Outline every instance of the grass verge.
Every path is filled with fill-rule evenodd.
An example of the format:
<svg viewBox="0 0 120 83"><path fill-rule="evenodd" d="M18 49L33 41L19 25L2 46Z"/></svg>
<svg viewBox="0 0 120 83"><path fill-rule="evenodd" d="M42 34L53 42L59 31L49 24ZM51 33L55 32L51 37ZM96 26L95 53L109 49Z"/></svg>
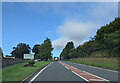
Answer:
<svg viewBox="0 0 120 83"><path fill-rule="evenodd" d="M118 63L118 58L78 58L74 59L66 60L68 61L76 63L88 65L93 66L97 66L98 67L110 69L115 70L120 70L120 65Z"/></svg>
<svg viewBox="0 0 120 83"><path fill-rule="evenodd" d="M6 69L5 68L2 72L2 81L21 81L25 78L29 76L31 74L35 72L39 69L43 67L53 61L44 61L42 62L36 62L34 65L34 67L24 67L24 64L26 63L22 63L10 68Z"/></svg>

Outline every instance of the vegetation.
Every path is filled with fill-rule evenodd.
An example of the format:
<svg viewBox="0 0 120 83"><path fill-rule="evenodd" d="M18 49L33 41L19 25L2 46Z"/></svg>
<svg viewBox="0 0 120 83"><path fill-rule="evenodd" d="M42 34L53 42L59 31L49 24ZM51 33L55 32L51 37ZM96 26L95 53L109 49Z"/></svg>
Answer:
<svg viewBox="0 0 120 83"><path fill-rule="evenodd" d="M17 58L22 58L23 59L24 54L29 54L30 53L30 49L32 48L28 47L30 46L24 43L20 43L16 46L18 47L13 47L13 51L11 52L12 56L16 57Z"/></svg>
<svg viewBox="0 0 120 83"><path fill-rule="evenodd" d="M38 44L34 45L33 49L32 50L33 53L35 53L35 58L38 59L47 60L51 58L52 58L52 53L51 53L54 48L52 48L52 46L51 42L49 38L46 38L46 40L44 40L44 43L40 45L41 44ZM24 54L30 54L31 50L30 46L24 43L20 43L16 46L18 47L13 47L13 51L11 52L12 56L14 56L16 58L22 58L23 59ZM0 52L2 52L1 48L0 47Z"/></svg>
<svg viewBox="0 0 120 83"><path fill-rule="evenodd" d="M116 70L120 69L120 67L118 63L118 58L73 58L75 59L66 60L68 61L76 63L84 64L94 66L98 66L99 67L111 69Z"/></svg>
<svg viewBox="0 0 120 83"><path fill-rule="evenodd" d="M0 56L4 57L3 56L3 54L1 46L0 48Z"/></svg>
<svg viewBox="0 0 120 83"><path fill-rule="evenodd" d="M81 57L120 57L119 53L120 54L119 48L120 50L120 33L119 35L120 31L120 18L115 18L115 20L106 25L101 27L97 32L96 35L87 42L85 42L85 43L81 45L76 48L68 49L66 51L66 46L61 53L60 57L64 59L76 58Z"/></svg>
<svg viewBox="0 0 120 83"><path fill-rule="evenodd" d="M74 43L72 42L68 42L67 44L60 55L60 57L64 57L64 59L70 59L72 57L70 56L69 55L69 54L72 48L73 50L74 46Z"/></svg>
<svg viewBox="0 0 120 83"><path fill-rule="evenodd" d="M52 57L51 55L53 54L51 53L53 49L52 46L51 42L49 38L45 38L47 39L43 41L45 42L39 46L38 47L38 55L37 53L36 58L39 58L43 60L47 60Z"/></svg>
<svg viewBox="0 0 120 83"><path fill-rule="evenodd" d="M36 46L35 44L32 50L33 53L35 53L35 58L37 58L36 55L39 54L39 48L37 48L41 45L40 44L36 44Z"/></svg>
<svg viewBox="0 0 120 83"><path fill-rule="evenodd" d="M4 81L12 81L12 83L16 81L21 81L27 77L31 74L35 72L39 69L43 67L52 61L44 61L42 62L36 62L34 65L34 67L23 67L25 63L22 63L10 68L2 70L2 76L3 80L2 78L3 82L4 83Z"/></svg>
<svg viewBox="0 0 120 83"><path fill-rule="evenodd" d="M35 63L35 61L33 60L29 60L28 63L33 66Z"/></svg>

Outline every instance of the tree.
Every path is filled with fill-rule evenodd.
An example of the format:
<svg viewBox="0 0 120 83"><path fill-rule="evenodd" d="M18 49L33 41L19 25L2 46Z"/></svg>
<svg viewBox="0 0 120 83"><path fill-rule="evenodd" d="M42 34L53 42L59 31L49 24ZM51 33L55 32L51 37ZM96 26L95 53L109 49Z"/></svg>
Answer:
<svg viewBox="0 0 120 83"><path fill-rule="evenodd" d="M106 51L110 58L111 55L112 56L118 56L119 52L118 49L120 49L119 45L120 47L119 43L120 35L119 36L120 30L120 18L114 18L116 19L105 26L101 27L97 32L96 36L95 41L99 43L99 45L100 49L98 50L102 51Z"/></svg>
<svg viewBox="0 0 120 83"><path fill-rule="evenodd" d="M60 56L61 57L68 59L70 56L70 58L81 57L92 57L90 56L95 57L120 57L120 50L119 52L120 46L120 18L115 18L115 20L106 25L101 27L101 28L97 30L96 35L92 38L91 36L90 40L81 45L79 45L75 50L72 46L71 44L71 47L68 43L61 53ZM74 49L71 49L72 48Z"/></svg>
<svg viewBox="0 0 120 83"><path fill-rule="evenodd" d="M65 49L71 50L70 49L74 48L74 43L72 42L68 42L66 46L65 45Z"/></svg>
<svg viewBox="0 0 120 83"><path fill-rule="evenodd" d="M0 48L0 56L4 57L3 56L3 53L1 47Z"/></svg>
<svg viewBox="0 0 120 83"><path fill-rule="evenodd" d="M30 46L24 43L20 43L16 46L18 47L13 47L13 51L11 52L12 56L13 56L17 58L22 58L23 60L23 55L25 54L29 54L30 52L30 48L31 50Z"/></svg>
<svg viewBox="0 0 120 83"><path fill-rule="evenodd" d="M33 53L35 53L35 57L39 58L37 57L40 57L36 54L39 54L39 46L41 45L37 44L35 45L34 46L32 50Z"/></svg>
<svg viewBox="0 0 120 83"><path fill-rule="evenodd" d="M45 42L44 40L44 45L48 54L47 55L48 58L51 58L49 57L53 54L51 53L54 48L52 48L52 46L51 42L49 38L46 38Z"/></svg>
<svg viewBox="0 0 120 83"><path fill-rule="evenodd" d="M54 48L52 48L52 46L51 42L49 38L45 38L47 39L43 41L45 42L39 46L39 52L40 58L44 60L49 60L47 59L51 58L52 53L51 53Z"/></svg>
<svg viewBox="0 0 120 83"><path fill-rule="evenodd" d="M63 59L70 59L69 52L69 50L68 49L64 49L63 51L63 55L61 55L65 58Z"/></svg>
<svg viewBox="0 0 120 83"><path fill-rule="evenodd" d="M77 58L78 57L77 52L78 51L74 48L72 49L70 49L69 54L68 54L70 58Z"/></svg>
<svg viewBox="0 0 120 83"><path fill-rule="evenodd" d="M65 59L70 59L70 58L69 54L70 50L74 48L74 43L72 42L68 42L63 50L60 55L60 57L63 57Z"/></svg>

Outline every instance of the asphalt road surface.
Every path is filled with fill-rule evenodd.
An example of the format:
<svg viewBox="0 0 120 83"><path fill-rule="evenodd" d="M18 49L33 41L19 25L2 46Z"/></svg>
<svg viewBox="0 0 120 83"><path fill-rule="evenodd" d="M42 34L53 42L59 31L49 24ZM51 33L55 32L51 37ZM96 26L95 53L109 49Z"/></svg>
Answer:
<svg viewBox="0 0 120 83"><path fill-rule="evenodd" d="M96 67L88 66L80 64L73 63L65 61L55 61L53 62L40 71L37 75L32 78L31 81L82 81L82 83L85 82L101 81L107 81L104 83L112 81L117 81L118 83L118 72L116 71L105 69Z"/></svg>

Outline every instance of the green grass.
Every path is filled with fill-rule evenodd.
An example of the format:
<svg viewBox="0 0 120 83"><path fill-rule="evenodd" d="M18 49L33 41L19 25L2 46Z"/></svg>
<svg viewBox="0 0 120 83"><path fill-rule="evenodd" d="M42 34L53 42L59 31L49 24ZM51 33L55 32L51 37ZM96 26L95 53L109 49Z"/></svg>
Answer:
<svg viewBox="0 0 120 83"><path fill-rule="evenodd" d="M0 69L0 83L2 82L2 71Z"/></svg>
<svg viewBox="0 0 120 83"><path fill-rule="evenodd" d="M113 69L114 70L118 70L120 67L118 64L118 58L78 58L74 59L66 60L68 61L76 63L85 64L86 65L95 66L103 68Z"/></svg>
<svg viewBox="0 0 120 83"><path fill-rule="evenodd" d="M27 77L31 74L38 70L39 69L43 67L49 63L53 61L44 61L42 62L36 62L34 65L34 67L24 67L24 64L26 63L22 63L10 68L6 69L5 68L2 72L2 81L21 81Z"/></svg>

